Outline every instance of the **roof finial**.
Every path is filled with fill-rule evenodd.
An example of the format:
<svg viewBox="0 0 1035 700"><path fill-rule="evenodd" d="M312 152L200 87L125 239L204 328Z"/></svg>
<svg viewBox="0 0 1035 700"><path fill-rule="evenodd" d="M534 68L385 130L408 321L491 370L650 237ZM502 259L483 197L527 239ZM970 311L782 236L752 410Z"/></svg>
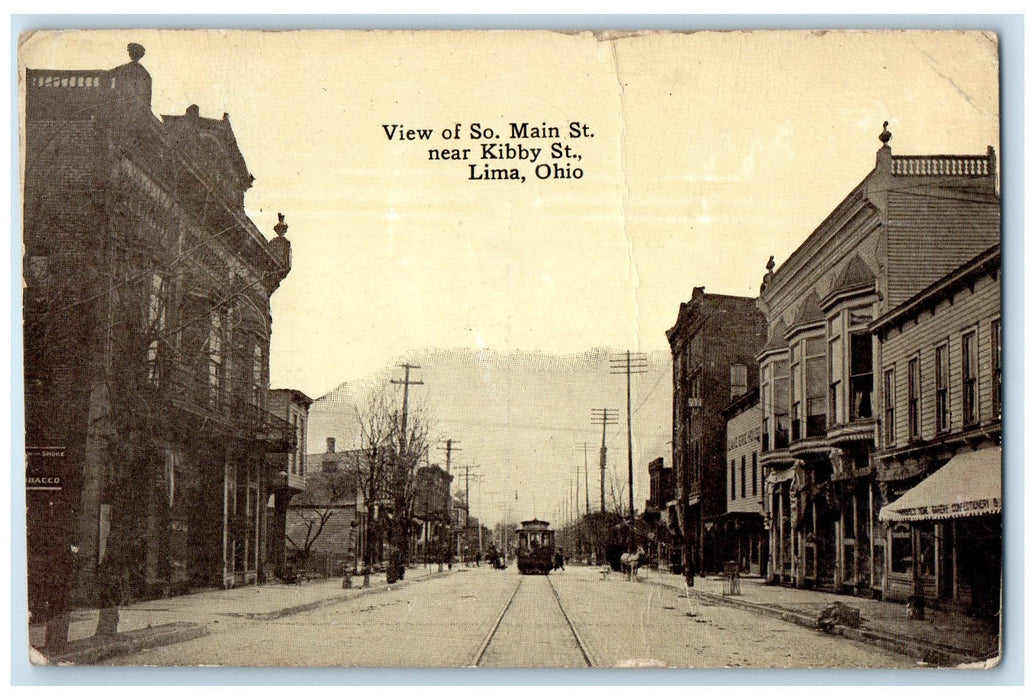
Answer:
<svg viewBox="0 0 1035 700"><path fill-rule="evenodd" d="M883 130L879 137L879 139L883 144L887 145L892 138L892 134L887 128L889 124L888 120L883 122Z"/></svg>
<svg viewBox="0 0 1035 700"><path fill-rule="evenodd" d="M145 48L141 45L137 43L129 43L127 46L129 56L134 63L138 62L145 55Z"/></svg>
<svg viewBox="0 0 1035 700"><path fill-rule="evenodd" d="M285 222L285 215L278 212L278 224L273 228L277 235L283 237L286 233L288 229L288 226Z"/></svg>

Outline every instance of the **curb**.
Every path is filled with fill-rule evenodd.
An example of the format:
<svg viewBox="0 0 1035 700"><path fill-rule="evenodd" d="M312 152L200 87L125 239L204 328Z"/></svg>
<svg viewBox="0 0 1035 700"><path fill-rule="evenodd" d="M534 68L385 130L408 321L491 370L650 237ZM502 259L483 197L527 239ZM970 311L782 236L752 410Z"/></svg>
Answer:
<svg viewBox="0 0 1035 700"><path fill-rule="evenodd" d="M948 647L916 638L897 635L871 630L834 625L830 633L898 653L920 657L921 661L935 665L952 667L975 662L986 661L983 657L956 648ZM702 592L691 588L690 591L697 599L718 605L736 608L746 611L771 617L812 629L817 629L815 617L810 615L769 605L749 602L731 597ZM682 592L687 589L665 582L657 581L652 583Z"/></svg>
<svg viewBox="0 0 1035 700"><path fill-rule="evenodd" d="M349 592L337 594L331 597L306 603L261 613L221 613L225 616L236 617L255 620L274 620L327 606L375 593L384 592L440 577L447 576L451 572L433 572L415 582L403 580L392 584L381 584L367 588L342 589Z"/></svg>
<svg viewBox="0 0 1035 700"><path fill-rule="evenodd" d="M63 666L80 665L90 665L114 657L187 641L208 635L211 631L205 626L189 622L174 622L154 627L150 627L117 634L114 638L90 637L70 642L67 648L58 654L47 654L46 650L31 649L30 656L34 664Z"/></svg>

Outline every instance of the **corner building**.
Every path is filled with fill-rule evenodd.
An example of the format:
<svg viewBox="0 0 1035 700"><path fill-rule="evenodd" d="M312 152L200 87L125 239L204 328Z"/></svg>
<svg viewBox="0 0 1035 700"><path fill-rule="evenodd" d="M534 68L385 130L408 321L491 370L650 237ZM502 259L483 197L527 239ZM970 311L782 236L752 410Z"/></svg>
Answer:
<svg viewBox="0 0 1035 700"><path fill-rule="evenodd" d="M884 595L887 536L877 517L887 497L878 484L874 454L882 424L882 370L873 322L999 240L999 211L994 150L982 155L893 156L889 144L891 134L885 129L874 169L861 181L777 270L771 259L760 289L759 307L767 318L768 338L758 357L763 415L761 464L766 474L766 519L769 529L769 578L801 587L810 586L868 594Z"/></svg>
<svg viewBox="0 0 1035 700"><path fill-rule="evenodd" d="M198 586L233 586L257 580L265 555L263 518L275 465L267 456L291 452L297 439L291 424L267 411L271 325L270 298L291 269L290 246L282 219L271 241L244 214L244 193L253 184L227 116L205 119L193 105L182 115L155 116L151 110L151 77L140 63L144 48L130 43L130 62L110 70L27 70L25 75L24 276L25 401L28 471L61 479L58 491L28 491L28 555L30 610L39 615L59 614L75 601L104 605L179 592Z"/></svg>

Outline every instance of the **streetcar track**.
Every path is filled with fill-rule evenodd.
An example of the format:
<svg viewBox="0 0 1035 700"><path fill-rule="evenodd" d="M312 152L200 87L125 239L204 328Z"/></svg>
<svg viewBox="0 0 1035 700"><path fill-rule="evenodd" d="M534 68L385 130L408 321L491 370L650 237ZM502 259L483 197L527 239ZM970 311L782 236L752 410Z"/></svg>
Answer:
<svg viewBox="0 0 1035 700"><path fill-rule="evenodd" d="M523 577L518 580L517 585L507 601L501 612L477 651L471 666L477 667L481 662L487 649L515 598L523 582Z"/></svg>
<svg viewBox="0 0 1035 700"><path fill-rule="evenodd" d="M518 593L524 578L522 577L508 599L502 610L479 647L470 666L478 667L482 661ZM596 663L574 625L566 610L552 581L547 575L546 579L563 618L573 636L577 649L588 667L595 667Z"/></svg>
<svg viewBox="0 0 1035 700"><path fill-rule="evenodd" d="M592 668L596 665L581 637L577 631L562 603L559 595L553 583L548 576L547 580L557 602L558 606L574 637L578 648L588 667Z"/></svg>

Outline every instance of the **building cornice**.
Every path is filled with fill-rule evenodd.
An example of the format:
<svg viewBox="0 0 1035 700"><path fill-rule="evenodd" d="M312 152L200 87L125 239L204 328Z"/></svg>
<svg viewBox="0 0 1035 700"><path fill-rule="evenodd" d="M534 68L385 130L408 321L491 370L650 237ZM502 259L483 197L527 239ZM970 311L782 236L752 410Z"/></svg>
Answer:
<svg viewBox="0 0 1035 700"><path fill-rule="evenodd" d="M972 286L977 279L986 275L998 276L1001 264L1001 244L996 244L939 280L935 282L898 306L871 322L868 327L871 333L882 334L892 327L910 319L928 308L932 309L954 292L966 286Z"/></svg>

